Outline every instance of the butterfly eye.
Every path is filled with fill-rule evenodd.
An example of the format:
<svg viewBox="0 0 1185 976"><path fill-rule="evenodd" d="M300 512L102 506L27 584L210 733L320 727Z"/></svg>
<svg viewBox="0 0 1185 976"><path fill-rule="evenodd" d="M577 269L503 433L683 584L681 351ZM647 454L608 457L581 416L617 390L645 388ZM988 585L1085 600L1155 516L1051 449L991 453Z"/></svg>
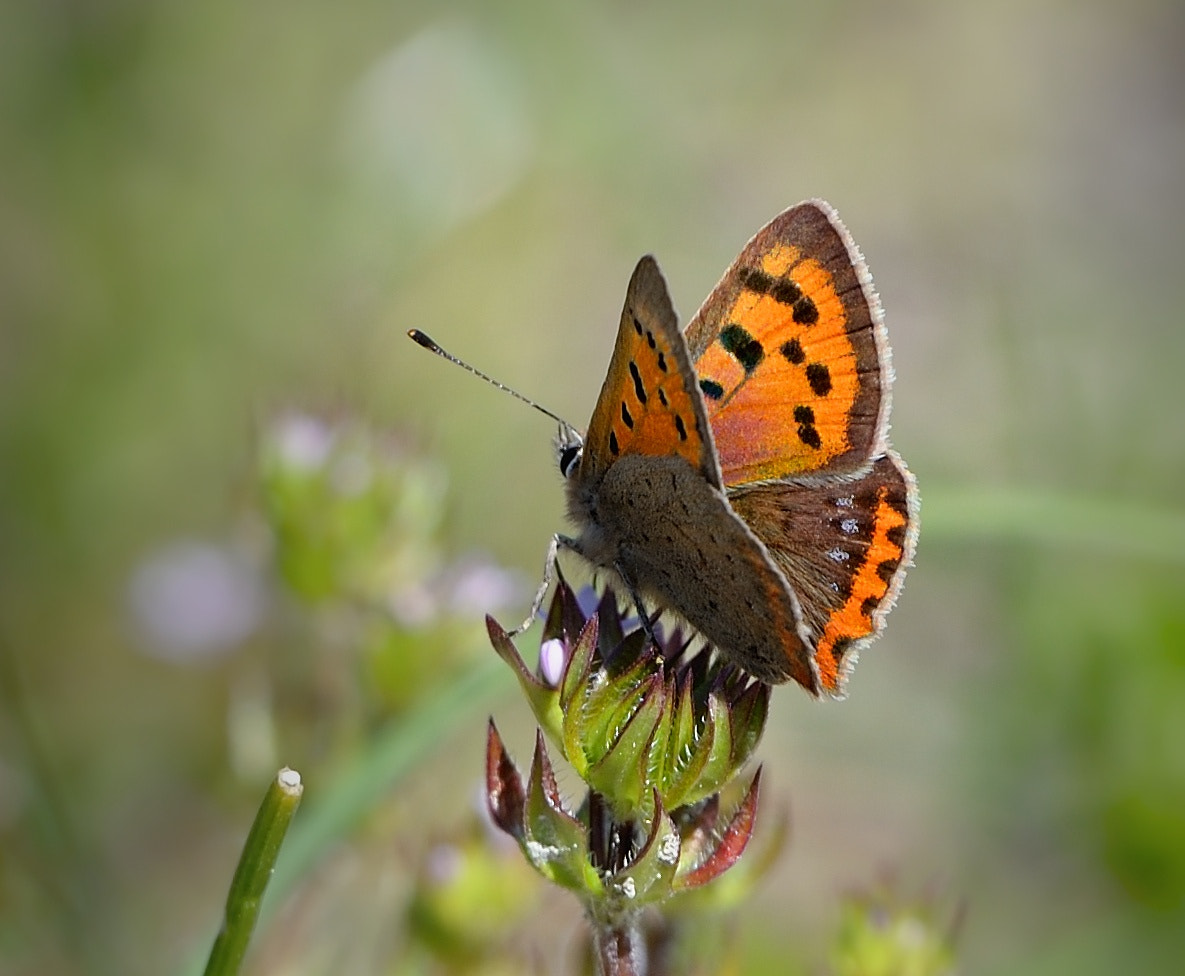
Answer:
<svg viewBox="0 0 1185 976"><path fill-rule="evenodd" d="M559 468L562 475L565 479L570 478L576 471L583 453L584 439L581 433L566 423L561 421L555 444L556 454Z"/></svg>
<svg viewBox="0 0 1185 976"><path fill-rule="evenodd" d="M559 453L558 461L560 470L562 475L565 479L569 478L575 470L582 456L583 444L576 444L562 447Z"/></svg>

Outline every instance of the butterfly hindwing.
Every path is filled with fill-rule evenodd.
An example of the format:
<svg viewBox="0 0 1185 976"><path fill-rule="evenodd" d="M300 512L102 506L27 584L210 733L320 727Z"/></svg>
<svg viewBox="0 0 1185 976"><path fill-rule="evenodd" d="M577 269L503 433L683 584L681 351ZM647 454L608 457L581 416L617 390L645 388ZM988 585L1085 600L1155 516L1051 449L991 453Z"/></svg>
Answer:
<svg viewBox="0 0 1185 976"><path fill-rule="evenodd" d="M858 473L884 449L890 375L889 352L878 300L861 254L829 204L811 200L785 211L760 231L743 250L686 329L686 336L714 435L724 482L728 486L775 478Z"/></svg>
<svg viewBox="0 0 1185 976"><path fill-rule="evenodd" d="M581 480L596 481L618 458L632 454L683 457L711 484L719 489L722 483L702 399L694 386L695 376L664 279L654 259L648 255L640 260L630 281L612 359L586 434L581 470Z"/></svg>
<svg viewBox="0 0 1185 976"><path fill-rule="evenodd" d="M761 537L775 564L794 585L821 686L833 695L842 695L844 679L854 664L859 649L878 634L894 602L907 565L911 564L917 528L917 498L914 480L898 456L891 451L874 461L866 475L856 479L836 479L826 484L798 484L789 481L765 483L737 489L729 493L730 506Z"/></svg>

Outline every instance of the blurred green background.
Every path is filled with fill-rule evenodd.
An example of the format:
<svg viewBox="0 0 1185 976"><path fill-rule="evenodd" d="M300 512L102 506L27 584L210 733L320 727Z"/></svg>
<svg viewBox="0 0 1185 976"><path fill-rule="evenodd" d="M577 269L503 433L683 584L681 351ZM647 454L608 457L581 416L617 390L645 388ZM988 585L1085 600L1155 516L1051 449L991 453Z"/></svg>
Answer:
<svg viewBox="0 0 1185 976"><path fill-rule="evenodd" d="M779 690L763 747L765 816L790 808L793 834L774 873L733 920L742 972L821 969L847 893L886 884L962 919L956 947L964 973L1178 972L1185 945L1185 342L1179 293L1185 238L1185 8L1173 1L1015 3L276 3L13 2L0 6L0 964L5 974L177 972L211 938L238 848L268 777L283 762L306 773L306 817L391 719L493 656L480 643L483 610L517 622L563 508L548 421L417 349L403 334L413 326L582 426L603 379L627 277L640 253L657 254L686 319L750 235L788 204L819 195L837 206L868 259L886 309L895 358L894 442L919 478L924 510L917 560L885 638L865 655L842 705ZM532 730L501 674L481 701L456 710L423 764L321 861L261 937L254 972L410 972L407 894L470 823L491 707L524 762ZM404 507L355 506L324 532L371 546L363 571L285 547L285 518L316 518L375 472L375 451ZM514 937L534 944L534 972L569 972L581 922L573 903L510 893L534 889L511 868L488 888L524 908ZM326 443L363 443L330 486L288 485L267 456L325 459ZM395 584L395 621L375 630L365 606ZM325 601L347 578L352 599Z"/></svg>

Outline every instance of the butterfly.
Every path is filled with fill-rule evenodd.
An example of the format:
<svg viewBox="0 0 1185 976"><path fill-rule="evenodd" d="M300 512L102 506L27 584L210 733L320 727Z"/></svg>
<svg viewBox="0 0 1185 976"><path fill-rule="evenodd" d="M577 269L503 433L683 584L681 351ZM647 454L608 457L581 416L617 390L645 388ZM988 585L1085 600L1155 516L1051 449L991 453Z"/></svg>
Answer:
<svg viewBox="0 0 1185 976"><path fill-rule="evenodd" d="M916 481L887 441L892 365L880 304L861 253L830 204L815 199L790 208L772 220L748 243L681 334L665 281L653 256L642 257L630 280L610 365L585 436L562 426L557 459L566 481L567 513L578 532L553 538L549 567L559 549L570 550L622 582L638 604L681 617L728 661L770 685L792 679L812 693L841 697L859 651L880 633L912 559L919 525Z"/></svg>

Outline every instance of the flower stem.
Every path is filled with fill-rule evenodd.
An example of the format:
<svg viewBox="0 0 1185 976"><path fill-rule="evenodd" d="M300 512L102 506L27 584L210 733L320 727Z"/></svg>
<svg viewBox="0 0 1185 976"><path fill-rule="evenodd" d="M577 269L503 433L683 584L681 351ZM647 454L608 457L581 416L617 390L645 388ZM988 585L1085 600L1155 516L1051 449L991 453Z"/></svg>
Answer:
<svg viewBox="0 0 1185 976"><path fill-rule="evenodd" d="M229 890L222 927L216 938L205 968L205 976L233 976L238 973L257 919L261 902L287 829L299 804L303 790L299 774L286 768L281 770L267 791L245 843L240 860Z"/></svg>
<svg viewBox="0 0 1185 976"><path fill-rule="evenodd" d="M592 924L594 947L598 968L598 976L646 976L647 966L645 941L637 922L637 914L631 913L609 924L595 919Z"/></svg>
<svg viewBox="0 0 1185 976"><path fill-rule="evenodd" d="M637 910L622 910L618 907L603 914L597 913L590 917L599 976L645 976L647 969L645 940L638 925ZM633 852L633 823L617 821L601 794L593 789L588 796L590 860L605 874L612 874L622 869ZM601 906L602 911L611 907L606 904Z"/></svg>

